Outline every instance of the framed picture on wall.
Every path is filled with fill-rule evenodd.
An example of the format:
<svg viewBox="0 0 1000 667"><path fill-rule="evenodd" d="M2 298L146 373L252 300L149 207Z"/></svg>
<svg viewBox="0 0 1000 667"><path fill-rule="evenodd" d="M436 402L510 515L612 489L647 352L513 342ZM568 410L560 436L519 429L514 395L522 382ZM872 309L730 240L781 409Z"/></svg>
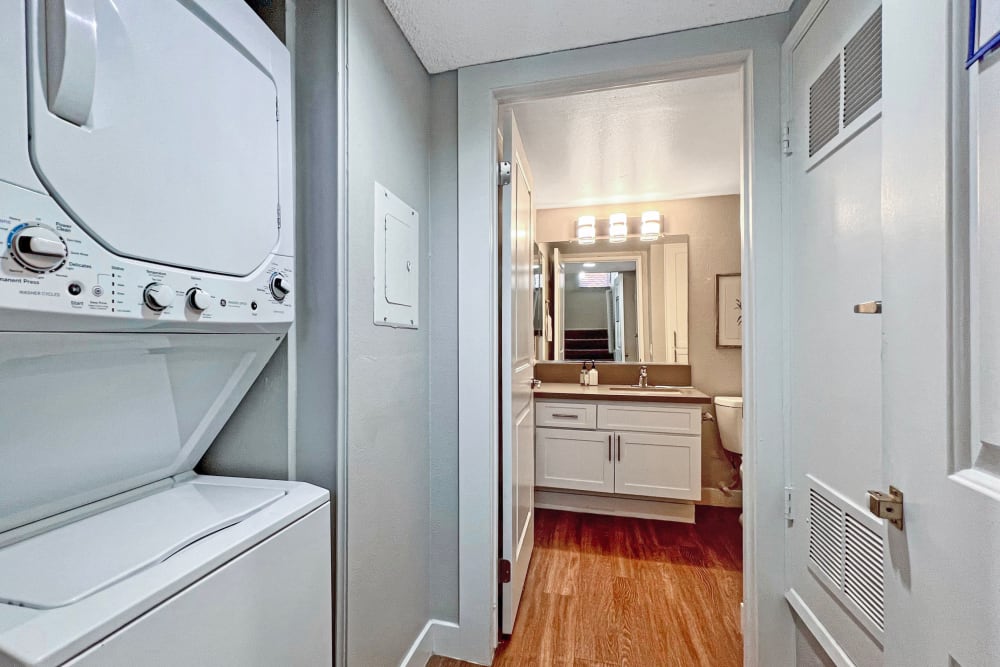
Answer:
<svg viewBox="0 0 1000 667"><path fill-rule="evenodd" d="M742 312L741 289L741 274L735 274L717 274L716 306L717 334L717 348L742 348Z"/></svg>

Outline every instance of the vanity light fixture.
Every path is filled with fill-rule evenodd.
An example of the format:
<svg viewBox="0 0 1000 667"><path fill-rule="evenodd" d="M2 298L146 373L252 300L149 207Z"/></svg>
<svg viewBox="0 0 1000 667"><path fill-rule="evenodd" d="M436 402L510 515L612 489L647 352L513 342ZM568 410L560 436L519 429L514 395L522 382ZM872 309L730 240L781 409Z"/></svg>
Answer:
<svg viewBox="0 0 1000 667"><path fill-rule="evenodd" d="M610 216L609 227L609 242L614 243L621 243L626 241L628 236L628 219L626 213L615 213Z"/></svg>
<svg viewBox="0 0 1000 667"><path fill-rule="evenodd" d="M641 235L640 237L642 241L654 241L660 238L661 232L661 214L657 211L647 211L642 214Z"/></svg>
<svg viewBox="0 0 1000 667"><path fill-rule="evenodd" d="M585 215L587 216L581 216L577 219L576 228L576 232L577 242L581 245L591 245L595 243L596 239L596 220L595 216Z"/></svg>

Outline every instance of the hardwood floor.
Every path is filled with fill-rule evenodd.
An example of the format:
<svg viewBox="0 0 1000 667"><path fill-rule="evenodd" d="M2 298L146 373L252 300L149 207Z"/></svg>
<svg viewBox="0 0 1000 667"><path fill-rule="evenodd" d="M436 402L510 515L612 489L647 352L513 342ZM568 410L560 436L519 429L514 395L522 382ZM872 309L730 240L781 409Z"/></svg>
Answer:
<svg viewBox="0 0 1000 667"><path fill-rule="evenodd" d="M743 664L739 612L742 583L742 549L739 510L698 507L696 525L542 510L537 511L535 549L512 638L497 649L493 667L564 665L579 667L633 666L638 667L684 666L729 667ZM465 663L434 657L428 664L434 667L457 667Z"/></svg>

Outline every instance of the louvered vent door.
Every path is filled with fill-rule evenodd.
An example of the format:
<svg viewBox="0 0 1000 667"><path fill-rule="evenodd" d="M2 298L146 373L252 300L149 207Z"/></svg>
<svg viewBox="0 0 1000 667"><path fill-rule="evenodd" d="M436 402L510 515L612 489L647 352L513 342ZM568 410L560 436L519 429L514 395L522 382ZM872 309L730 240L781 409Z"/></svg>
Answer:
<svg viewBox="0 0 1000 667"><path fill-rule="evenodd" d="M872 57L872 39L877 39L878 0L833 0L809 3L812 8L782 48L788 87L782 119L787 123L789 144L783 164L783 204L788 310L787 337L788 467L792 504L786 535L786 596L799 619L813 623L813 634L831 636L853 665L881 665L885 621L884 540L886 530L878 519L862 516L867 489L885 486L882 471L882 337L880 317L854 315L852 304L882 297L882 134L880 86L867 85L879 56ZM845 110L849 107L852 115L845 125Z"/></svg>

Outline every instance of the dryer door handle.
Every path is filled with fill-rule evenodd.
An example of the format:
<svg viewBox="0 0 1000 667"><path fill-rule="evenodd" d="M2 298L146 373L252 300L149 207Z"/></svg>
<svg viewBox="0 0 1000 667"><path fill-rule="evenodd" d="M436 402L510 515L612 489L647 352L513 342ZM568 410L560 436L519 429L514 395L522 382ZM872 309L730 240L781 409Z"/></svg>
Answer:
<svg viewBox="0 0 1000 667"><path fill-rule="evenodd" d="M96 80L97 40L97 19L94 0L45 0L46 62L46 87L49 110L54 114L78 126L85 125L92 109Z"/></svg>

